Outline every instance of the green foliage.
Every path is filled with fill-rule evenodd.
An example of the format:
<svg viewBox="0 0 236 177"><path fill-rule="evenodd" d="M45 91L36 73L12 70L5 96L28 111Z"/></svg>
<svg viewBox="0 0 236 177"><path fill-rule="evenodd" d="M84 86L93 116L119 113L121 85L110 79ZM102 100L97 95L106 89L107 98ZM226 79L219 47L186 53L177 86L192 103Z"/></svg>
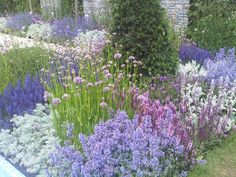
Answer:
<svg viewBox="0 0 236 177"><path fill-rule="evenodd" d="M1 70L0 79L0 92L2 92L6 86L10 83L14 84L16 83L18 79L24 79L26 74L28 73L34 75L44 66L46 67L47 66L50 54L42 49L37 47L34 47L30 48L15 48L10 50L6 53L4 54L0 54L0 72Z"/></svg>
<svg viewBox="0 0 236 177"><path fill-rule="evenodd" d="M76 77L74 72L71 76L70 69L64 71L60 69L60 73L68 73L64 76L58 76L62 78L62 83L58 81L57 73L52 74L54 75L46 89L51 94L47 94L50 103L52 103L54 120L56 129L60 138L64 140L66 139L65 128L64 124L67 122L74 124L74 136L80 133L89 134L93 131L94 127L98 122L103 121L109 118L109 109L118 110L126 110L129 115L133 116L133 110L130 105L131 103L131 96L129 93L130 87L136 85L137 77L138 63L134 64L128 59L125 64L122 64L125 57L118 59L113 58L113 50L108 50L106 58L97 57L96 59L91 61L87 58L79 60L79 76ZM55 68L59 68L61 64L57 58L54 62ZM78 143L78 139L74 138L74 143ZM67 57L62 60L68 60L68 57ZM133 76L130 74L132 69Z"/></svg>
<svg viewBox="0 0 236 177"><path fill-rule="evenodd" d="M177 66L178 62L176 54L177 54L175 46L174 36L168 23L165 11L161 6L159 0L118 0L116 1L112 0L111 3L112 10L113 22L112 32L116 34L113 39L113 43L117 43L123 46L124 50L130 51L132 55L136 56L136 58L144 63L143 71L147 74L155 75L156 74L160 74L162 75L167 74L174 73Z"/></svg>
<svg viewBox="0 0 236 177"><path fill-rule="evenodd" d="M196 0L191 3L190 9L190 14L189 12L190 22L187 31L187 37L198 43L200 47L207 48L214 51L224 47L230 48L236 46L236 2L231 1L227 0L221 1L223 0L212 0L204 1Z"/></svg>
<svg viewBox="0 0 236 177"><path fill-rule="evenodd" d="M207 159L206 157L207 163L204 165L198 165L190 172L189 177L220 177L226 177L235 176L236 172L236 167L235 169L236 163L236 133L232 131L232 134L226 139L222 141L219 145L214 147L213 149L209 149L207 152Z"/></svg>
<svg viewBox="0 0 236 177"><path fill-rule="evenodd" d="M30 11L29 5L29 1L27 0L1 0L0 3L0 14L11 13L21 12L23 11L27 12ZM35 12L39 13L41 10L40 4L40 0L31 0L33 9L33 12Z"/></svg>
<svg viewBox="0 0 236 177"><path fill-rule="evenodd" d="M46 177L45 169L48 168L50 159L49 160L49 155L54 149L56 144L59 144L60 141L56 135L55 129L53 127L52 114L47 114L48 110L43 106L39 104L35 110L32 115L25 114L24 116L17 116L13 117L14 128L12 131L8 129L6 130L1 130L0 135L0 151L6 156L10 157L10 159L13 163L17 163L27 168L27 172L37 174L36 177Z"/></svg>

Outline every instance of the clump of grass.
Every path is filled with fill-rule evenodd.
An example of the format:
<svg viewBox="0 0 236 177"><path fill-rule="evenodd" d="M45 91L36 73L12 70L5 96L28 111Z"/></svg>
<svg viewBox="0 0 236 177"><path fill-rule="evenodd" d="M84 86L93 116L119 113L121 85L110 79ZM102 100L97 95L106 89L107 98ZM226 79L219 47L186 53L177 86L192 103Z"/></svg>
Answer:
<svg viewBox="0 0 236 177"><path fill-rule="evenodd" d="M14 85L17 83L18 79L24 80L23 79L25 78L26 74L34 75L38 72L39 72L42 67L46 67L48 65L49 57L50 59L50 54L46 51L40 48L36 47L31 47L33 48L15 48L10 50L6 53L2 54L0 54L0 72L1 70L0 79L0 92L2 92L9 84L10 83Z"/></svg>

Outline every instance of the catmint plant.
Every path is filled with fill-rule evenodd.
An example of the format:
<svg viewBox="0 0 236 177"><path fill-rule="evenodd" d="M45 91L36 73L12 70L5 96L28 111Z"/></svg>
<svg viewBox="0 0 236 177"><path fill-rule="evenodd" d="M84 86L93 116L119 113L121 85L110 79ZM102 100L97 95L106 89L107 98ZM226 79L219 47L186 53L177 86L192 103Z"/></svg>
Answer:
<svg viewBox="0 0 236 177"><path fill-rule="evenodd" d="M14 31L24 31L27 27L33 23L34 23L34 19L32 14L28 13L24 13L26 12L22 13L19 13L15 15L12 15L7 22L7 24L8 28Z"/></svg>
<svg viewBox="0 0 236 177"><path fill-rule="evenodd" d="M91 176L97 177L128 176L173 176L181 174L181 173L185 167L185 163L183 162L184 148L180 143L179 139L175 136L171 136L166 130L157 133L153 128L152 120L150 116L146 116L141 124L136 116L133 120L130 120L125 112L118 111L111 120L101 123L96 126L93 134L87 137L82 134L80 136L81 152L75 149L70 143L66 142L64 146L57 146L56 150L51 155L51 161L53 168L49 168L47 172L54 171L58 171L57 176L63 175L66 176L82 177Z"/></svg>
<svg viewBox="0 0 236 177"><path fill-rule="evenodd" d="M235 53L235 48L232 48L227 51L224 49L220 49L220 51L218 52L213 60L206 60L205 65L207 72L207 79L208 79L210 83L212 79L214 79L216 84L218 83L221 77L227 78L225 77L228 77L229 78L231 83L236 79L236 72Z"/></svg>

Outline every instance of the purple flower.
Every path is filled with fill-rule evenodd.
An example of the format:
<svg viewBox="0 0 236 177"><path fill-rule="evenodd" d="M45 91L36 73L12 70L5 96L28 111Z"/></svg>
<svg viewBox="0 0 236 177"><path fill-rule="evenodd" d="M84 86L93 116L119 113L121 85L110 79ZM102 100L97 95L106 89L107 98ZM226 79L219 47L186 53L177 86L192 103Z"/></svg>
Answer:
<svg viewBox="0 0 236 177"><path fill-rule="evenodd" d="M122 55L123 54L117 53L115 55L114 53L114 58L117 59L121 59Z"/></svg>
<svg viewBox="0 0 236 177"><path fill-rule="evenodd" d="M83 81L81 77L77 76L78 77L75 77L73 81L75 82L73 83L80 84L83 82Z"/></svg>
<svg viewBox="0 0 236 177"><path fill-rule="evenodd" d="M141 125L137 127L137 116L132 121L125 112L117 112L112 119L101 123L95 127L94 134L87 137L83 135L79 135L82 151L78 151L71 145L67 143L63 146L58 146L56 150L52 154L52 165L59 170L59 173L63 173L66 176L78 176L82 177L91 176L101 177L124 176L161 176L167 173L171 176L178 176L185 168L179 168L174 171L172 167L176 162L180 163L183 158L183 146L177 141L173 141L178 137L168 136L168 133L156 133L152 129L153 124L150 116L146 117Z"/></svg>
<svg viewBox="0 0 236 177"><path fill-rule="evenodd" d="M52 100L52 104L57 106L58 105L62 102L61 101L59 98L53 98Z"/></svg>
<svg viewBox="0 0 236 177"><path fill-rule="evenodd" d="M34 18L32 14L28 13L21 13L11 16L7 23L8 28L9 28L15 31L20 31L24 28L25 28L33 23L34 23Z"/></svg>
<svg viewBox="0 0 236 177"><path fill-rule="evenodd" d="M23 84L21 80L18 80L16 86L9 85L4 91L3 95L1 96L0 97L0 116L1 114L4 118L12 117L14 114L21 115L25 113L31 114L32 112L35 108L37 103L44 103L44 88L40 81L38 77L31 77L30 75L26 75L26 77L24 82Z"/></svg>
<svg viewBox="0 0 236 177"><path fill-rule="evenodd" d="M200 48L197 45L189 43L183 43L180 48L179 53L179 57L183 63L188 63L186 62L191 61L193 60L202 65L203 64L204 64L205 59L212 59L212 55L208 50Z"/></svg>
<svg viewBox="0 0 236 177"><path fill-rule="evenodd" d="M220 50L216 55L214 59L215 60L210 60L210 59L205 61L205 66L207 70L207 78L209 81L210 83L213 78L218 85L222 77L224 78L228 77L230 82L228 83L232 83L236 78L236 72L235 53L235 49L233 48L226 51L224 50L226 49L220 49Z"/></svg>

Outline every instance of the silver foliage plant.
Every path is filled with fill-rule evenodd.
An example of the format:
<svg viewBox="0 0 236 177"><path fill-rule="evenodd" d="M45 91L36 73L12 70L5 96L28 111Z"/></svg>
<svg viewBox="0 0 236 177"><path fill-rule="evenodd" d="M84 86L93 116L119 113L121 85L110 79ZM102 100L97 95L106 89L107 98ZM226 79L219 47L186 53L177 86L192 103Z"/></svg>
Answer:
<svg viewBox="0 0 236 177"><path fill-rule="evenodd" d="M53 26L48 23L44 23L40 24L33 24L29 26L26 36L29 37L34 38L32 39L43 40L50 40L52 36Z"/></svg>
<svg viewBox="0 0 236 177"><path fill-rule="evenodd" d="M228 76L225 78L221 77L220 81L217 85L213 79L211 82L210 88L205 91L204 92L205 88L200 83L196 81L195 83L182 85L181 93L182 101L180 105L180 110L186 123L192 131L193 135L192 136L200 140L204 141L208 141L213 138L220 137L222 136L232 128L234 128L236 108L235 110L236 100L236 82L234 82L233 86L228 86L229 80Z"/></svg>
<svg viewBox="0 0 236 177"><path fill-rule="evenodd" d="M24 116L15 116L12 120L14 124L13 130L1 130L0 137L0 151L6 156L14 163L18 163L26 168L27 172L36 174L37 177L46 177L45 169L49 166L49 155L55 148L55 144L59 144L59 139L56 135L55 129L54 128L51 114L45 113L45 108L42 104L38 104L32 115L25 114Z"/></svg>
<svg viewBox="0 0 236 177"><path fill-rule="evenodd" d="M0 32L5 32L7 29L7 18L5 17L0 17Z"/></svg>

